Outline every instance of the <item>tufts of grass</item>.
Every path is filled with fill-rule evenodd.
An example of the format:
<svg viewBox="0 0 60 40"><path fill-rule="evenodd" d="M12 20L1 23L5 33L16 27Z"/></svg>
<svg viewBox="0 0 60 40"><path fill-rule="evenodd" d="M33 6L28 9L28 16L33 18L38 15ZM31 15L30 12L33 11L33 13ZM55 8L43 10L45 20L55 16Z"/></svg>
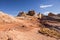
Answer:
<svg viewBox="0 0 60 40"><path fill-rule="evenodd" d="M60 33L58 31L51 29L43 27L38 31L38 32L48 36L53 37L59 39L60 39Z"/></svg>

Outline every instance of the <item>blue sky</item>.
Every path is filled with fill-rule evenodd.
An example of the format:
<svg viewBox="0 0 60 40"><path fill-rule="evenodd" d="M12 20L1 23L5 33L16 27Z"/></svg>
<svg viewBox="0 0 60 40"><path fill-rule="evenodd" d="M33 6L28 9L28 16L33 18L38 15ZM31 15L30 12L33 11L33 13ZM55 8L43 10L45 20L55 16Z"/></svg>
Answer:
<svg viewBox="0 0 60 40"><path fill-rule="evenodd" d="M19 11L22 11L27 12L32 9L33 10L34 10L38 13L39 12L44 13L44 11L46 15L47 13L45 12L49 12L60 13L60 0L0 0L0 11L2 11L11 15L15 15L14 16L18 14Z"/></svg>

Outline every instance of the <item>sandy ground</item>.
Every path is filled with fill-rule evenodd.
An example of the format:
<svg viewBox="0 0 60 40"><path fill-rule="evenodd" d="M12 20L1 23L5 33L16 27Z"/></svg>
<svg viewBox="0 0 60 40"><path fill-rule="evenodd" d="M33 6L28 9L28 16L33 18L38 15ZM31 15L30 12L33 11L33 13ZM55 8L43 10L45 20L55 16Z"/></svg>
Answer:
<svg viewBox="0 0 60 40"><path fill-rule="evenodd" d="M0 40L57 40L57 39L47 36L43 35L39 33L38 32L39 28L36 28L32 29L33 30L23 32L15 30L5 31L0 31Z"/></svg>

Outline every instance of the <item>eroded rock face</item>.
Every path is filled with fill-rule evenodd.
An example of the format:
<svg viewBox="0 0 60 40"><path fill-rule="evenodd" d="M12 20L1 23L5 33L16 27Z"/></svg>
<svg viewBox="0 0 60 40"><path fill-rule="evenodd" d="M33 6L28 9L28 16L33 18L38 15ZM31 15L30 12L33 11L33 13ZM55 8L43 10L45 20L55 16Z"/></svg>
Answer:
<svg viewBox="0 0 60 40"><path fill-rule="evenodd" d="M0 24L1 22L10 23L17 22L17 19L12 16L7 14L3 12L0 12Z"/></svg>
<svg viewBox="0 0 60 40"><path fill-rule="evenodd" d="M26 16L24 19L19 19L9 15L10 15L0 12L0 40L57 40L56 38L50 37L49 36L46 36L38 32L38 30L42 29L40 28L41 27L40 22L39 22L40 20L37 19L36 17L33 17L33 16ZM28 18L26 19L26 18ZM10 21L8 22L8 21ZM7 21L6 20L7 20ZM12 22L11 22L12 21ZM7 23L6 22L7 22ZM60 39L59 40L60 40Z"/></svg>
<svg viewBox="0 0 60 40"><path fill-rule="evenodd" d="M35 11L34 10L30 10L32 11L29 11L27 15L28 15L32 16L35 15Z"/></svg>
<svg viewBox="0 0 60 40"><path fill-rule="evenodd" d="M43 18L43 14L39 13L38 15L37 13L38 18L42 19Z"/></svg>
<svg viewBox="0 0 60 40"><path fill-rule="evenodd" d="M24 12L18 12L20 13L16 16L20 16L24 15Z"/></svg>
<svg viewBox="0 0 60 40"><path fill-rule="evenodd" d="M23 32L15 30L6 31L2 32L4 31L0 32L0 40L57 40L57 39L46 36L39 34L38 31L39 28L36 28L32 29L33 30Z"/></svg>
<svg viewBox="0 0 60 40"><path fill-rule="evenodd" d="M51 12L47 15L50 16L57 16Z"/></svg>

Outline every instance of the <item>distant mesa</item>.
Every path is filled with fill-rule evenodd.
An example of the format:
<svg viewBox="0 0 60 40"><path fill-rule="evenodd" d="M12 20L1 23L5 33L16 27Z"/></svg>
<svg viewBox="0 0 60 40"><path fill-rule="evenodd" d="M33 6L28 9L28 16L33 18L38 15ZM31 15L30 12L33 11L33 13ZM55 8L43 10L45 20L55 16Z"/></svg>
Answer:
<svg viewBox="0 0 60 40"><path fill-rule="evenodd" d="M56 15L60 17L60 13L58 14Z"/></svg>
<svg viewBox="0 0 60 40"><path fill-rule="evenodd" d="M24 11L20 12L19 13L17 16L26 16L24 15L34 16L35 15L35 11L34 10L30 10L30 11L27 12L29 13L22 12Z"/></svg>
<svg viewBox="0 0 60 40"><path fill-rule="evenodd" d="M51 12L47 14L49 15L47 16L57 16Z"/></svg>
<svg viewBox="0 0 60 40"><path fill-rule="evenodd" d="M48 13L48 15L45 15L41 13L37 13L33 10L28 11L27 13L23 12L23 11L18 13L17 17L21 17L25 18L30 16L33 17L33 16L41 19L45 16L60 16L60 14L57 15L51 12Z"/></svg>
<svg viewBox="0 0 60 40"><path fill-rule="evenodd" d="M43 16L43 14L39 13L36 14L34 10L31 10L26 13L24 12L23 11L18 13L17 17L21 17L21 16L25 17L29 16L33 17L33 16L38 18L42 18Z"/></svg>

